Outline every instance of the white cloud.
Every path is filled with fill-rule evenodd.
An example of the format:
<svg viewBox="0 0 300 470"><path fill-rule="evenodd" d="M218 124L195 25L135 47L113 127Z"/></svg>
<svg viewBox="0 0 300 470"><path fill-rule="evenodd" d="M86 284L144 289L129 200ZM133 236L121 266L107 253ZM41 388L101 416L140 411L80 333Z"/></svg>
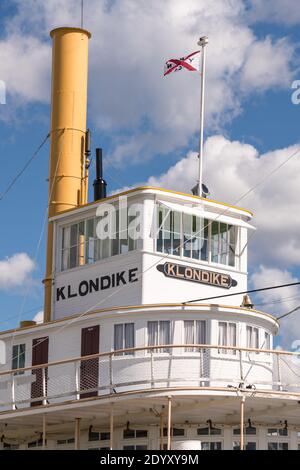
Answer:
<svg viewBox="0 0 300 470"><path fill-rule="evenodd" d="M290 25L294 25L300 22L300 6L298 1L292 0L250 0L251 9L249 13L253 20L258 21L264 21Z"/></svg>
<svg viewBox="0 0 300 470"><path fill-rule="evenodd" d="M242 89L248 90L252 88L262 91L278 86L290 86L291 75L289 69L289 64L293 58L294 52L292 47L285 38L274 42L268 36L266 39L255 43L250 47L247 56L242 72L241 85L242 83Z"/></svg>
<svg viewBox="0 0 300 470"><path fill-rule="evenodd" d="M291 62L293 47L285 40L258 39L246 23L244 0L188 0L184 2L180 0L117 0L113 2L90 0L85 5L85 27L91 30L89 111L94 124L109 135L117 131L121 135L114 139L115 145L109 158L117 164L140 162L157 154L169 153L186 144L197 130L199 113L199 75L186 72L165 79L162 75L164 60L172 56L180 56L196 47L199 35L206 34L210 40L207 57L207 90L206 125L209 130L219 130L242 110L242 100L245 95L257 90L262 91L276 86L284 86L292 81ZM6 35L2 40L1 47L6 63L3 69L4 79L8 80L7 90L24 101L48 101L49 96L50 44L46 42L49 30L60 25L78 25L80 17L80 2L72 0L45 2L41 0L16 0L17 14L6 24ZM15 74L16 69L23 72Z"/></svg>
<svg viewBox="0 0 300 470"><path fill-rule="evenodd" d="M48 101L48 97L50 88L49 81L49 76L51 65L51 50L49 45L43 43L33 36L23 36L19 34L12 34L9 38L0 41L0 50L1 78L6 84L6 89L8 94L14 96L14 100L17 100L17 105L24 104L30 102L41 102ZM13 100L8 100L7 106L11 106Z"/></svg>
<svg viewBox="0 0 300 470"><path fill-rule="evenodd" d="M44 316L44 312L42 311L39 312L34 316L33 321L34 321L38 324L43 323Z"/></svg>
<svg viewBox="0 0 300 470"><path fill-rule="evenodd" d="M31 282L31 275L35 267L35 264L31 258L25 253L17 253L12 256L0 261L0 290L8 290L23 287L26 283Z"/></svg>
<svg viewBox="0 0 300 470"><path fill-rule="evenodd" d="M278 316L286 313L297 307L300 303L300 286L292 286L284 288L260 292L256 295L263 305L258 305L259 309L267 311ZM253 274L251 277L251 285L255 288L253 289L292 283L299 282L299 279L292 275L289 271L266 267L261 265ZM279 333L281 338L280 344L283 349L291 349L292 341L300 339L300 323L299 319L300 311L298 311L280 320L280 329Z"/></svg>

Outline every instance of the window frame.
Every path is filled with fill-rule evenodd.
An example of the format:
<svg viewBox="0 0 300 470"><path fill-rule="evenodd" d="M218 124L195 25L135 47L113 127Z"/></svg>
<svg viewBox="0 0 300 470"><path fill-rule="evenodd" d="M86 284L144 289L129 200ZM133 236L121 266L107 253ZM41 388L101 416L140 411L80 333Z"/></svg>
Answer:
<svg viewBox="0 0 300 470"><path fill-rule="evenodd" d="M133 322L126 322L124 323L115 323L113 326L114 347L113 351L117 351L119 349L126 349L126 326L131 326L133 329L133 344L132 348L136 348L136 340L135 335L136 337L135 323ZM116 327L120 327L121 326L122 328L122 343L123 347L121 348L116 348ZM115 353L114 355L115 357L134 356L135 352L133 350L132 352L128 351L129 352L125 352Z"/></svg>
<svg viewBox="0 0 300 470"><path fill-rule="evenodd" d="M58 256L56 264L59 272L64 272L79 268L83 266L91 265L113 257L120 256L138 250L140 247L138 238L134 240L129 237L129 226L134 216L129 215L130 203L127 208L127 251L122 248L125 240L120 238L118 229L119 217L118 219L119 208L115 204L116 222L116 239L109 239L101 240L97 237L96 230L96 226L99 221L99 217L94 214L87 215L81 219L74 220L64 224L58 224L57 227L58 234L57 239L59 250L57 250ZM71 245L71 227L77 225L77 243ZM71 249L76 249L76 265L71 267ZM88 252L88 247L93 239L93 258L87 256ZM79 239L80 224L84 224L83 240L82 244ZM93 237L88 236L89 232L88 225L93 219ZM83 259L80 263L81 251L79 248L83 244ZM67 245L64 244L64 232L68 233L67 238ZM114 254L114 246L117 241L117 252ZM67 262L64 261L64 253L67 252Z"/></svg>
<svg viewBox="0 0 300 470"><path fill-rule="evenodd" d="M156 233L154 243L154 253L164 254L185 260L194 261L214 266L222 267L236 271L240 270L240 263L241 255L239 254L240 234L241 226L230 224L217 220L209 219L186 213L184 210L180 211L174 211L160 204L155 205L156 211ZM186 256L184 250L185 238L185 217L189 217L191 222L190 233L190 240L192 240L194 231L193 232L194 217L196 222L201 219L204 225L205 230L207 226L207 237L203 235L195 238L206 241L206 256L202 258L201 253L203 245L200 247L199 257L192 257L192 247L190 247L191 256ZM172 218L172 214L180 214L180 249L178 254L174 254L172 247L172 238L170 235L170 250L166 251L164 248L164 233L166 232L171 233ZM235 249L234 254L234 264L229 264L230 239L228 240L228 250L226 251L227 263L218 262L221 255L220 246L221 237L220 224L226 225L227 229L225 233L227 234L227 238L230 238L230 229L234 229L234 245ZM212 227L214 223L218 223L218 261L216 262L212 260ZM170 230L165 230L165 222L170 219ZM160 217L160 212L161 211L162 217ZM159 249L159 245L161 245L161 249Z"/></svg>
<svg viewBox="0 0 300 470"><path fill-rule="evenodd" d="M246 348L251 349L260 349L259 344L260 346L260 332L261 328L248 324L246 324ZM255 343L255 332L257 332L257 344L255 345L251 344L253 343L253 337ZM248 331L250 331L250 337L248 337ZM248 343L248 339L250 339L250 346ZM256 354L259 354L257 351Z"/></svg>
<svg viewBox="0 0 300 470"><path fill-rule="evenodd" d="M208 322L206 319L204 320L188 319L184 319L183 321L182 334L182 343L184 346L187 344L186 339L186 335L185 324L188 322L193 322L193 336L194 342L191 344L199 344L196 340L197 332L197 322L203 323L204 325L205 338L205 342L201 344L208 344ZM184 347L184 353L187 354L189 353L192 354L204 352L207 350L205 349L190 348Z"/></svg>
<svg viewBox="0 0 300 470"><path fill-rule="evenodd" d="M222 346L230 347L230 346L234 347L238 347L239 345L239 332L238 323L231 321L218 320L217 323L217 336L218 334L217 341L218 348L217 353L217 357L225 357L232 356L233 358L237 358L237 350L235 349L226 349L222 350ZM228 325L234 325L235 327L235 345L228 344L228 340L226 344L220 345L219 342L219 331L220 325L221 323L226 324L226 328L228 331ZM227 336L228 338L228 334L227 332Z"/></svg>
<svg viewBox="0 0 300 470"><path fill-rule="evenodd" d="M12 361L11 366L12 370L21 369L25 367L26 367L26 343L21 343L17 344L12 345ZM14 375L20 375L24 374L24 371L18 371L20 372L15 372ZM21 359L22 355L23 357L22 361L24 361L24 364L20 364ZM23 347L24 345L24 349L23 352L20 352L20 348ZM17 367L14 367L14 363L15 359L17 363ZM14 353L15 348L19 349L18 350L17 354Z"/></svg>
<svg viewBox="0 0 300 470"><path fill-rule="evenodd" d="M163 344L160 340L161 336L161 331L160 327L161 323L168 323L169 325L169 344L171 347L173 343L173 339L172 330L173 322L170 320L148 320L146 326L146 343L148 347L156 346L160 346ZM155 344L149 344L149 323L156 323L158 324L157 331L157 343ZM169 347L167 348L157 348L147 349L147 353L150 354L171 354L173 348Z"/></svg>

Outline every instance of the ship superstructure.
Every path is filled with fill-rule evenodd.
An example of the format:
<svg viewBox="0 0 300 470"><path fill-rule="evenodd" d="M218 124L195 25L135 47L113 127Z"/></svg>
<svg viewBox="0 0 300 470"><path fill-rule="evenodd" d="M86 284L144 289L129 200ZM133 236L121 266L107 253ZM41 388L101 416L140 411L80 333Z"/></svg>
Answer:
<svg viewBox="0 0 300 470"><path fill-rule="evenodd" d="M97 151L98 177L95 183L95 201L88 203L87 196L90 149L88 132L86 128L88 32L77 28L59 28L51 33L54 45L53 62L50 175L49 180L49 219L44 324L23 323L18 330L0 332L0 339L5 342L7 362L0 370L0 420L1 446L5 449L185 449L297 449L300 445L300 425L299 404L300 394L299 369L296 354L273 350L273 339L279 330L275 316L255 309L249 298L240 293L247 290L247 236L253 229L251 211L206 198L153 187L139 187L106 197L106 185L102 177L101 152ZM110 237L102 237L104 227L110 227Z"/></svg>

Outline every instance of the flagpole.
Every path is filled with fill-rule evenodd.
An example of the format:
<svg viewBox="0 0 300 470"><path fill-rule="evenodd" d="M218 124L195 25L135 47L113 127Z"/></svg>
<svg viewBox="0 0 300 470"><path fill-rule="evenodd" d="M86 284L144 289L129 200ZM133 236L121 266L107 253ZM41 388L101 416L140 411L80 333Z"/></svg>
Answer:
<svg viewBox="0 0 300 470"><path fill-rule="evenodd" d="M200 107L200 123L199 146L199 157L198 180L198 196L202 196L202 189L203 167L203 156L204 134L204 112L205 90L205 77L206 55L205 57L206 52L205 47L208 43L208 38L205 36L200 38L197 44L202 47L202 65L201 70L202 68L201 79L201 87L200 100L201 98Z"/></svg>

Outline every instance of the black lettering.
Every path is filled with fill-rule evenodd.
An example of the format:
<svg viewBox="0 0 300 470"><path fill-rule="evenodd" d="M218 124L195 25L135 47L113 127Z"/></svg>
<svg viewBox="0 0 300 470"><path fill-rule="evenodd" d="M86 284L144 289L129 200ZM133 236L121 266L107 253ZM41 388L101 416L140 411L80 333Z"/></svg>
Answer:
<svg viewBox="0 0 300 470"><path fill-rule="evenodd" d="M116 285L119 286L121 281L122 281L123 285L127 284L126 283L126 280L124 279L125 271L121 271L123 272L117 273L116 278Z"/></svg>
<svg viewBox="0 0 300 470"><path fill-rule="evenodd" d="M78 288L79 294L80 296L84 296L88 294L89 292L89 283L86 281L81 281Z"/></svg>
<svg viewBox="0 0 300 470"><path fill-rule="evenodd" d="M115 287L115 274L112 274L111 279L112 283L112 287Z"/></svg>
<svg viewBox="0 0 300 470"><path fill-rule="evenodd" d="M57 303L60 299L61 297L63 301L64 299L65 301L65 293L64 295L63 290L65 289L65 285L64 287L58 288L57 287L56 293L56 297Z"/></svg>
<svg viewBox="0 0 300 470"><path fill-rule="evenodd" d="M98 292L99 290L99 278L95 279L97 280L89 280L89 292L92 293L93 291Z"/></svg>
<svg viewBox="0 0 300 470"><path fill-rule="evenodd" d="M138 268L133 268L128 271L129 279L129 283L135 282L139 281L138 280L136 276L138 271Z"/></svg>
<svg viewBox="0 0 300 470"><path fill-rule="evenodd" d="M73 295L71 291L71 287L69 284L68 286L68 298L70 298L77 297L77 293L73 293Z"/></svg>
<svg viewBox="0 0 300 470"><path fill-rule="evenodd" d="M101 290L107 289L110 288L111 283L111 279L110 276L102 276L101 279Z"/></svg>

